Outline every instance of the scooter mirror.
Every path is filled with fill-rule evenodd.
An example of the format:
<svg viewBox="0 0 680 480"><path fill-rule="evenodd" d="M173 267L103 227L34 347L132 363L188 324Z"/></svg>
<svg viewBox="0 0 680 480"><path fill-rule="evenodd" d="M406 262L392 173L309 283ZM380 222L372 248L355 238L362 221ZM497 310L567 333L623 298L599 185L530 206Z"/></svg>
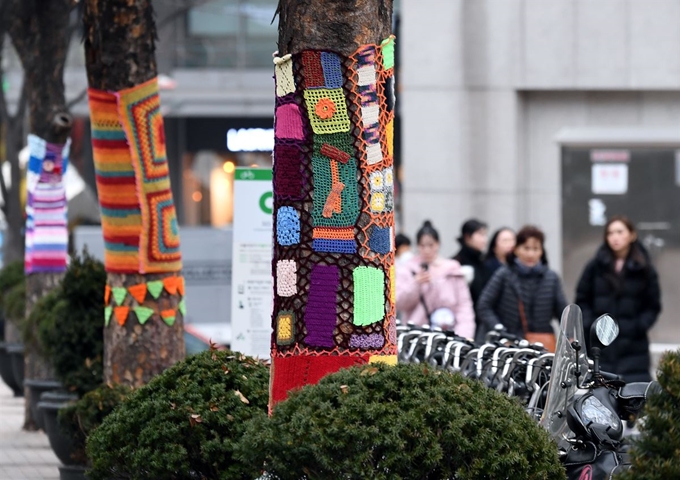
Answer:
<svg viewBox="0 0 680 480"><path fill-rule="evenodd" d="M603 348L609 346L618 336L619 332L619 328L618 324L614 318L607 314L604 314L596 319L591 328L590 335L591 345L596 347Z"/></svg>

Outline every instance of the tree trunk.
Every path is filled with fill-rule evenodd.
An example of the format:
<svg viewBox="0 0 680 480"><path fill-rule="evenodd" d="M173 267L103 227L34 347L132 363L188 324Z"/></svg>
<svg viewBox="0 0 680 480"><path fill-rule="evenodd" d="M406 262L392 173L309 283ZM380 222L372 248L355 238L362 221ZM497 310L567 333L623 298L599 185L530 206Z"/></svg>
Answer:
<svg viewBox="0 0 680 480"><path fill-rule="evenodd" d="M39 5L21 0L13 0L12 18L8 30L23 67L25 87L28 93L29 127L32 134L52 144L64 145L70 133L73 119L66 108L63 75L69 39L69 17L72 4L71 0L56 0ZM27 317L39 299L60 284L66 265L64 261L63 266L59 266L48 272L38 269L27 272L27 289L26 312ZM54 380L53 368L35 345L25 345L25 378L33 380ZM37 427L30 411L30 391L25 388L25 418L24 429L33 430ZM18 168L12 168L12 189L18 192L20 173ZM66 254L68 235L64 230L63 247Z"/></svg>
<svg viewBox="0 0 680 480"><path fill-rule="evenodd" d="M105 329L104 375L106 381L140 386L184 357L183 315L180 306L182 292L165 289L158 298L148 293L142 298L133 298L133 288L180 275L179 246L177 232L173 248L173 260L159 266L144 265L147 251L143 246L148 242L149 248L160 247L152 234L153 226L146 210L149 201L145 195L145 166L135 160L136 152L127 122L121 113L125 100L122 91L135 87L135 91L148 87L146 99L157 106L153 81L157 74L155 55L155 24L150 0L86 0L84 12L86 64L90 94L90 102L99 198L103 213L102 221L105 239L125 247L130 254L125 259L107 251L106 264L109 288L113 291L124 289L128 291L121 303L109 294L108 325ZM108 148L120 155L133 157L125 167L134 174L138 203L131 205L128 198L127 206L140 213L131 214L125 220L134 233L126 233L107 221L104 209L114 210L125 202L121 197L104 190L114 182L129 186L124 178L99 175L110 166L109 159L98 152ZM158 221L174 223L172 227L176 231L176 218L169 187L162 121L156 107L154 124L133 124L135 128L149 128L156 149L152 168L162 169L161 180L167 186L164 212L168 215ZM128 138L129 153L114 148L121 145L109 135L98 136L98 129L106 129L112 124L104 118L107 106L114 108L106 111L112 115L118 141ZM140 307L153 314L148 320L135 314ZM116 107L120 116L116 120Z"/></svg>
<svg viewBox="0 0 680 480"><path fill-rule="evenodd" d="M394 293L392 132L394 119L393 82L393 38L391 34L392 0L279 0L279 57L275 58L276 95L274 173L275 238L273 272L275 283L273 317L272 374L270 406L285 398L288 390L317 381L324 375L352 365L378 362L397 363Z"/></svg>

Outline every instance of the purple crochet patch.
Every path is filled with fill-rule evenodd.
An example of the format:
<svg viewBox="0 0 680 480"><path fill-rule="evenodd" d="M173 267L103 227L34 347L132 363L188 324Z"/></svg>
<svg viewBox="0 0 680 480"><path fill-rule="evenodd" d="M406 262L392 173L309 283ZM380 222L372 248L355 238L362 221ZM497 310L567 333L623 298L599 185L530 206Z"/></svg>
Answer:
<svg viewBox="0 0 680 480"><path fill-rule="evenodd" d="M335 53L327 52L321 52L320 56L326 88L342 88L343 84L343 80L340 59Z"/></svg>
<svg viewBox="0 0 680 480"><path fill-rule="evenodd" d="M350 341L350 348L371 349L375 349L383 347L385 340L383 335L375 333L376 334L356 334L351 336Z"/></svg>
<svg viewBox="0 0 680 480"><path fill-rule="evenodd" d="M334 345L333 334L336 324L336 297L339 284L339 272L337 266L315 265L311 272L309 295L304 317L307 333L305 340L306 345L332 348Z"/></svg>

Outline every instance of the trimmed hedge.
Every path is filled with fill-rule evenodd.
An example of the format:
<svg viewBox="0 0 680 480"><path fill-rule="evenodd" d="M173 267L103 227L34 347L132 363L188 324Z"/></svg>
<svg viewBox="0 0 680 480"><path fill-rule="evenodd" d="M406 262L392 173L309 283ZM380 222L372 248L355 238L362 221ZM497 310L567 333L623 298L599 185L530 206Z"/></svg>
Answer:
<svg viewBox="0 0 680 480"><path fill-rule="evenodd" d="M249 421L237 453L245 464L263 465L271 478L298 480L303 478L438 479L476 480L493 479L558 480L566 477L558 458L558 449L545 431L528 415L517 401L486 387L482 383L420 365L370 366L339 371L326 377L317 384L291 393L288 399L275 407L271 418L259 416Z"/></svg>

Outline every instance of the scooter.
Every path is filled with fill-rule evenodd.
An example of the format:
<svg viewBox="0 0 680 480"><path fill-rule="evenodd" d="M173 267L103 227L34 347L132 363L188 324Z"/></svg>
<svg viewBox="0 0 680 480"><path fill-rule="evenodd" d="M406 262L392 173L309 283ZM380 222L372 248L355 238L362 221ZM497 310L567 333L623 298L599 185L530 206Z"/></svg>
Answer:
<svg viewBox="0 0 680 480"><path fill-rule="evenodd" d="M610 315L603 315L595 321L590 331L592 368L585 349L582 313L578 306L570 305L563 312L548 390L547 402L540 422L548 431L557 443L560 450L560 457L566 469L568 480L608 480L621 471L629 469L628 444L623 435L624 429L622 419L628 419L630 415L638 415L643 407L649 394L659 388L658 382L642 382L626 384L620 377L601 371L599 363L602 350L607 347L617 338L619 331L617 322Z"/></svg>

